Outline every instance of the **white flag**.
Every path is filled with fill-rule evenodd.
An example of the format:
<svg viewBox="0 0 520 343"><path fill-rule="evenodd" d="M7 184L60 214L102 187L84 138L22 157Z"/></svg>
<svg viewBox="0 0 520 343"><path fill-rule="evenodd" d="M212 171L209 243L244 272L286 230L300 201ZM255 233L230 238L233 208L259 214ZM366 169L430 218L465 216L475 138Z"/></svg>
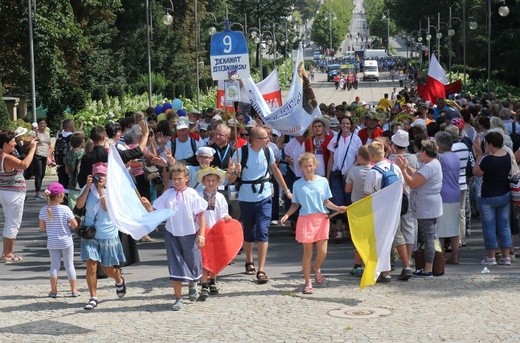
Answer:
<svg viewBox="0 0 520 343"><path fill-rule="evenodd" d="M307 79L305 86L303 79L298 72L299 68L304 68L303 61L303 47L300 45L295 63L291 86L286 100L282 106L271 112L270 108L252 78L242 80L244 87L247 90L251 104L261 116L263 120L267 125L283 134L293 136L299 136L304 134L308 127L315 118L322 116L315 97Z"/></svg>
<svg viewBox="0 0 520 343"><path fill-rule="evenodd" d="M136 240L138 240L152 231L161 223L173 216L175 212L169 209L156 210L152 212L148 212L142 204L139 197L134 183L130 176L128 171L123 163L115 145L111 145L109 149L107 173L106 192L107 192L106 201L107 209L111 220L118 230L122 232L130 235Z"/></svg>

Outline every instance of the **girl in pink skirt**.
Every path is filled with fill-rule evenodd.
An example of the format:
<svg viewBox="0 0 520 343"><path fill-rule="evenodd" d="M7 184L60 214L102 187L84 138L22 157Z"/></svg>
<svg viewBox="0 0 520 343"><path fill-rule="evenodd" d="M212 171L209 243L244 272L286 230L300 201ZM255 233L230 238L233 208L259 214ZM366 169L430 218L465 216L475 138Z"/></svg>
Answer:
<svg viewBox="0 0 520 343"><path fill-rule="evenodd" d="M301 205L300 214L296 227L296 240L303 244L302 268L305 282L303 290L303 294L313 294L313 287L310 280L311 262L313 254L313 244L316 243L317 252L313 268L315 281L319 286L326 280L321 272L320 268L326 257L330 223L325 207L338 212L346 212L346 206L338 206L334 204L328 199L333 198L327 179L315 174L318 162L315 155L311 153L305 153L299 158L298 162L303 172L303 177L294 183L293 188L293 192L292 205L281 220L282 225Z"/></svg>

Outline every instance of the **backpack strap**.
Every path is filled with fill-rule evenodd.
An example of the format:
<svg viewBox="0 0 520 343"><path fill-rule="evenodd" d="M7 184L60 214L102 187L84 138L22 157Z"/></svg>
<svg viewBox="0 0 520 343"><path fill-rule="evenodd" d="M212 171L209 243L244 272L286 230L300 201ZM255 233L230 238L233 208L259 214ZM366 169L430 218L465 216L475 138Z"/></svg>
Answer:
<svg viewBox="0 0 520 343"><path fill-rule="evenodd" d="M270 152L269 147L263 149L267 162L267 167L264 176L254 180L243 181L239 176L239 185L244 184L251 184L252 190L254 194L258 192L262 193L264 189L264 183L270 181L270 178L266 176L269 174L269 164L271 156ZM248 150L248 146L247 144L240 148L241 152L241 164L243 169L247 168ZM258 191L256 185L260 183L260 188Z"/></svg>
<svg viewBox="0 0 520 343"><path fill-rule="evenodd" d="M191 147L194 155L196 155L197 148L195 139L194 138L190 136L189 138L190 138Z"/></svg>

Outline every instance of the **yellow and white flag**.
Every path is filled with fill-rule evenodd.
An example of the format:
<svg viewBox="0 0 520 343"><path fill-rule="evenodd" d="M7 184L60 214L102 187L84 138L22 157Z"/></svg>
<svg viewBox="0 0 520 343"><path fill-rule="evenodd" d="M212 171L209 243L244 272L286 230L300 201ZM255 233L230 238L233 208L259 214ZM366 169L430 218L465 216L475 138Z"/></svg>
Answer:
<svg viewBox="0 0 520 343"><path fill-rule="evenodd" d="M347 211L350 230L352 240L365 265L365 268L361 279L360 286L362 289L368 286L374 285L380 273L391 269L390 262L390 254L392 245L400 217L403 184L401 180L388 186L383 189L360 200L347 207Z"/></svg>

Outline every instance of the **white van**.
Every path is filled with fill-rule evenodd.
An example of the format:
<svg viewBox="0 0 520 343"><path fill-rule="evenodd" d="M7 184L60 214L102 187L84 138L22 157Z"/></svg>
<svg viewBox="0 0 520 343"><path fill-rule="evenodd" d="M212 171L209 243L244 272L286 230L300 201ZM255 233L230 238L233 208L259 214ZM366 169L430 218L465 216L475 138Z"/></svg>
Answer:
<svg viewBox="0 0 520 343"><path fill-rule="evenodd" d="M375 60L365 60L363 63L363 81L370 80L374 80L379 81L379 79L378 62Z"/></svg>

